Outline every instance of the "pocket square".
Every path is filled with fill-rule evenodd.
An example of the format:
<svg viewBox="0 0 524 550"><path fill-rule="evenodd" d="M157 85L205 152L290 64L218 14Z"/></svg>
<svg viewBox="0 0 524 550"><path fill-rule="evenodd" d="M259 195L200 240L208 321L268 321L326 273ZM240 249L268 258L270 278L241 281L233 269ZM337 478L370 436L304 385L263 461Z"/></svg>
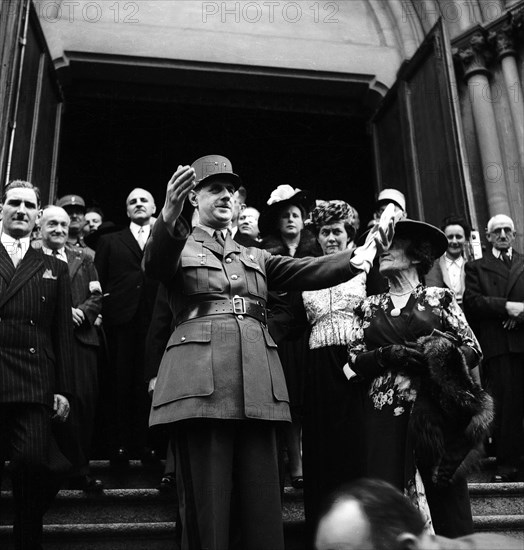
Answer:
<svg viewBox="0 0 524 550"><path fill-rule="evenodd" d="M50 269L46 269L44 272L43 277L41 278L46 279L57 280L57 276L54 276L51 270Z"/></svg>

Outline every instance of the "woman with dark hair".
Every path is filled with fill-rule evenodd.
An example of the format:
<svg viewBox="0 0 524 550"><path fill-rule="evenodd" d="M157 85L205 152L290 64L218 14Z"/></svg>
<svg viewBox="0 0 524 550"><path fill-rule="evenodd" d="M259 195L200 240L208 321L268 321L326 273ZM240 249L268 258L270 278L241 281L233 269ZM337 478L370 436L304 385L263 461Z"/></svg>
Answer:
<svg viewBox="0 0 524 550"><path fill-rule="evenodd" d="M308 192L285 185L280 185L272 193L267 203L268 207L259 217L259 226L262 237L261 247L276 255L292 256L296 258L321 255L321 251L313 233L304 227L304 222L313 203ZM303 476L301 446L301 434L303 398L303 373L308 351L308 334L304 332L306 325L300 321L306 320L301 294L298 290L279 295L287 301L297 322L291 329L290 336L279 344L279 354L286 378L290 400L292 423L286 430L285 438L289 462L289 472L292 486L297 489L303 487Z"/></svg>
<svg viewBox="0 0 524 550"><path fill-rule="evenodd" d="M389 250L379 256L379 269L389 282L389 292L368 297L356 308L353 341L349 347L350 366L347 376L352 379L356 375L367 382L367 395L365 401L366 461L366 476L382 479L405 491L429 520L429 511L436 533L451 537L472 533L472 519L466 477L470 465L476 459L492 418L492 404L490 399L472 379L470 370L476 368L481 356L479 345L450 289L423 286L421 280L436 259L444 253L448 244L445 236L438 228L422 222L404 220L397 223L393 242Z"/></svg>
<svg viewBox="0 0 524 550"><path fill-rule="evenodd" d="M319 515L319 507L324 498L338 486L364 475L363 460L363 384L349 384L343 370L347 360L347 346L350 341L354 308L366 295L366 274L362 273L351 280L323 290L302 292L302 296L311 330L309 341L310 350L305 366L305 385L303 431L304 502L308 535L312 542ZM354 240L358 224L358 215L355 209L342 200L321 201L312 213L313 228L324 255L331 255L354 246Z"/></svg>

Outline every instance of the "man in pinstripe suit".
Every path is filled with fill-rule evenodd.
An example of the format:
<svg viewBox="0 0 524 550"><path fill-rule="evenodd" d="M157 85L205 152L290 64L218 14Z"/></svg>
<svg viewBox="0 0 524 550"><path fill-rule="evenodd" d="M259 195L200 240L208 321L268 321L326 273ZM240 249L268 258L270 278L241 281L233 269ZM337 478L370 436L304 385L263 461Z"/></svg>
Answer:
<svg viewBox="0 0 524 550"><path fill-rule="evenodd" d="M99 491L103 488L102 481L89 476L89 462L98 389L97 361L99 342L98 335L94 324L102 308L102 291L91 255L86 249L79 246L66 244L70 227L70 218L65 209L57 206L48 206L43 211L40 222L42 239L42 251L48 255L54 255L59 259L68 264L72 293L72 321L74 329L74 389L75 399L70 420L64 427L65 432L75 431L71 434L65 433L64 438L77 440L79 445L78 463L74 465L73 477L70 481L69 488L77 488L86 491Z"/></svg>
<svg viewBox="0 0 524 550"><path fill-rule="evenodd" d="M39 204L38 191L31 183L18 180L6 186L3 203L3 229L0 239L0 444L1 460L10 459L15 512L14 537L16 550L36 550L41 548L42 520L53 493L48 491L51 432L51 418L65 421L69 413L68 396L71 390L70 369L72 362L71 291L67 266L62 262L30 247L29 238L37 217Z"/></svg>

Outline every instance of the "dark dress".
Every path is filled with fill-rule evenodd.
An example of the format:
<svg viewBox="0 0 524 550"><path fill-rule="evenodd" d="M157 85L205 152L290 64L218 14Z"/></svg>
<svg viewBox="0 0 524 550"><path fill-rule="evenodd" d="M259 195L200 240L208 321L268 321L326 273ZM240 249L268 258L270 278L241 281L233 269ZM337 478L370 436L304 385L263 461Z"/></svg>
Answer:
<svg viewBox="0 0 524 550"><path fill-rule="evenodd" d="M303 436L304 502L308 537L312 542L322 501L332 491L342 484L363 476L364 472L363 455L363 414L364 384L350 383L342 369L348 361L347 346L350 340L353 321L353 309L365 296L365 274L360 274L347 282L325 290L302 292L304 304L312 328L309 343L310 349L305 368L305 394L304 401Z"/></svg>
<svg viewBox="0 0 524 550"><path fill-rule="evenodd" d="M387 481L408 494L412 500L422 511L425 499L423 492L416 484L416 459L408 430L408 423L413 404L417 397L416 380L401 373L384 372L370 381L365 402L366 460L366 475ZM368 297L355 310L355 339L349 349L350 359L356 372L365 377L365 373L358 370L357 357L383 346L412 342L436 329L453 333L462 344L474 349L480 355L478 343L451 291L444 289L419 285L413 292L399 316L392 316L393 305L387 293ZM425 473L421 472L432 521L437 534L454 537L472 533L472 520L466 479L443 489L437 489Z"/></svg>
<svg viewBox="0 0 524 550"><path fill-rule="evenodd" d="M278 296L286 302L292 313L294 319L289 328L287 338L279 343L278 351L284 372L289 395L292 420L302 419L304 394L304 366L309 356L309 329L306 318L301 292L297 291L277 292ZM321 256L322 252L313 234L307 229L302 231L299 244L294 255L295 259L312 256ZM290 252L281 239L270 235L262 240L261 247L275 255L290 256Z"/></svg>

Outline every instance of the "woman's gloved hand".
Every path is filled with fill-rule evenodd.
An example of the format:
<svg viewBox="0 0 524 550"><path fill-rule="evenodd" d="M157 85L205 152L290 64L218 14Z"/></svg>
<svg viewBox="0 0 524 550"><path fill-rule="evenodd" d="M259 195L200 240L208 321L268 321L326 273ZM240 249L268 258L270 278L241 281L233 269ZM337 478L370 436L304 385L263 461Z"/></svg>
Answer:
<svg viewBox="0 0 524 550"><path fill-rule="evenodd" d="M385 369L397 371L403 371L412 374L419 374L426 370L426 362L420 346L414 343L409 343L405 345L395 344L378 348L377 353L377 362Z"/></svg>

